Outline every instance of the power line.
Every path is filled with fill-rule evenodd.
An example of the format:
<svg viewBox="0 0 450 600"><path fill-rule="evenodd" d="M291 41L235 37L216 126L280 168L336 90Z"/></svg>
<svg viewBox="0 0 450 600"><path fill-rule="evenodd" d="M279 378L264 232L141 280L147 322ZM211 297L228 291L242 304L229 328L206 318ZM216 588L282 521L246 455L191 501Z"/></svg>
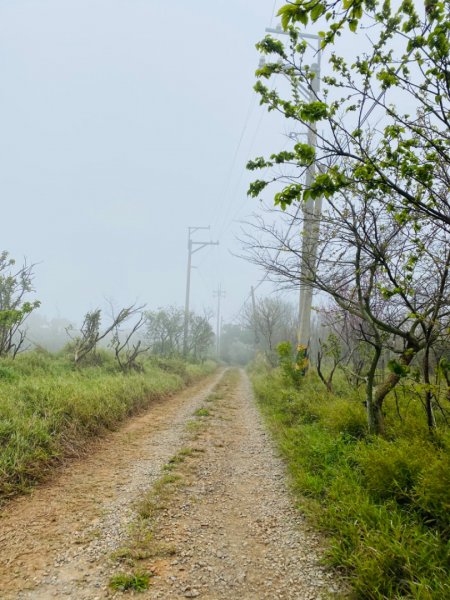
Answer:
<svg viewBox="0 0 450 600"><path fill-rule="evenodd" d="M275 0L273 6L272 15L270 21L270 25L272 25L275 14L277 2L277 0Z"/></svg>
<svg viewBox="0 0 450 600"><path fill-rule="evenodd" d="M230 212L234 206L235 200L227 204L226 210L221 228L219 232L219 239L221 239L222 235L229 224L233 220L229 221L228 220ZM248 153L246 164L249 159L263 120L267 112L262 111L254 134L251 143ZM236 199L237 192L241 183L243 175L246 171L246 165L241 169L238 180L234 188L233 194L230 197Z"/></svg>
<svg viewBox="0 0 450 600"><path fill-rule="evenodd" d="M213 222L213 227L215 226L219 218L220 210L227 193L230 186L232 175L236 162L245 134L247 130L249 121L255 107L256 99L256 94L252 94L250 102L243 125L241 131L237 145L231 162L229 170L224 182L222 194L220 195L219 202L219 211L216 212L215 218Z"/></svg>
<svg viewBox="0 0 450 600"><path fill-rule="evenodd" d="M228 221L223 227L219 236L219 240L220 239L222 235L230 226L242 210L243 210L244 206L243 204L239 205L236 210L232 216ZM263 172L262 178L263 176L263 179L269 170L269 167L266 167ZM288 140L281 149L281 152L285 150L289 142ZM242 173L244 173L246 169L244 169ZM249 151L249 155L250 157L250 153ZM242 175L241 173L241 177L242 179ZM236 192L237 194L237 190L236 188Z"/></svg>
<svg viewBox="0 0 450 600"><path fill-rule="evenodd" d="M219 206L221 207L226 197L227 192L231 184L232 175L241 146L253 111L255 106L256 98L256 94L252 94L249 106L239 138L225 183L222 194L219 201ZM234 219L234 215L228 223L227 218L231 209L230 205L227 205L227 208L223 220L222 226L220 230L219 239L221 239L222 235ZM248 161L263 119L266 112L262 112L257 125L250 147L246 164ZM237 193L245 168L240 173L238 181L234 188L235 190L231 197L233 198ZM277 0L274 0L270 22L272 23L275 15ZM213 228L216 224L219 217L219 211L217 211L213 223ZM207 257L206 255L205 257L200 264L203 264ZM241 210L240 208L235 213L235 215Z"/></svg>
<svg viewBox="0 0 450 600"><path fill-rule="evenodd" d="M236 198L237 194L243 175L246 171L246 166L249 160L251 155L263 120L267 113L268 112L261 108L261 113L252 139L249 148L247 155L247 160L245 161L245 165L242 169L240 173L239 178L235 186L234 191L231 197ZM220 240L224 232L232 222L236 216L234 216L227 221L227 218L231 209L235 202L233 201L229 204L219 235ZM272 82L270 91L273 91L275 84L274 79ZM239 207L235 213L235 214L239 212L243 207ZM256 93L255 96L256 99Z"/></svg>
<svg viewBox="0 0 450 600"><path fill-rule="evenodd" d="M253 94L243 127L241 133L237 147L234 154L227 181L228 185L225 187L224 192L221 197L221 203L224 199L229 188L231 180L231 176L248 124L250 117L255 105L256 98L256 94ZM250 146L246 163L248 162L253 147L263 119L266 113L265 111L262 111ZM221 239L222 234L227 225L228 225L227 220L228 215L231 209L230 205L227 205L227 210L224 216L223 223L219 235L219 239ZM272 24L276 12L277 0L274 0L270 22ZM231 197L234 197L240 184L245 168L240 173L238 181L235 187L235 191ZM212 225L215 226L218 220L215 220ZM274 86L274 81L272 84L272 90Z"/></svg>

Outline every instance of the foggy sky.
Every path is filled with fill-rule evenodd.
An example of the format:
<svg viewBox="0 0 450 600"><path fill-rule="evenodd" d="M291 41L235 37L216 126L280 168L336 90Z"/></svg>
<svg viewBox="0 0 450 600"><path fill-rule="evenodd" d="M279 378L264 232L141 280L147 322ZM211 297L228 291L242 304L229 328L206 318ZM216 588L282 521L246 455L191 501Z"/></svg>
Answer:
<svg viewBox="0 0 450 600"><path fill-rule="evenodd" d="M261 38L273 15L274 0L197 0L189 3L183 0L2 0L0 7L1 136L0 141L1 250L6 249L13 257L37 263L35 285L45 316L65 316L78 322L86 310L103 305L106 297L119 306L135 301L146 302L149 308L184 303L187 226L212 224L211 234L199 235L197 239L220 239L220 245L197 253L192 278L192 307L197 310L216 305L211 293L220 282L228 294L223 304L223 316L230 320L262 273L230 253L239 251L236 221L258 208L256 201L246 198L246 188L254 175L245 172L244 164L250 157L278 149L282 132L253 97L254 72L259 60L254 45Z"/></svg>

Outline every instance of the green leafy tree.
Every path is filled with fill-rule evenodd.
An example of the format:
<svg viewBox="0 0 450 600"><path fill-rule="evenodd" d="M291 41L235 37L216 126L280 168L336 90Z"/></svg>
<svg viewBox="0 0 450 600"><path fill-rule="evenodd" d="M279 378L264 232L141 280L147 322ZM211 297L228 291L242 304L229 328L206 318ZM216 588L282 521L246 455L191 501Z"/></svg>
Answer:
<svg viewBox="0 0 450 600"><path fill-rule="evenodd" d="M277 39L267 36L257 47L272 60L256 72L259 80L256 87L262 103L315 132L316 146L298 142L291 150L250 161L249 169L259 169L287 163L300 171L274 198L282 208L297 201L321 196L328 198L339 192L362 194L369 190L377 190L383 194L386 207L400 219L423 217L434 219L447 229L450 224L450 62L450 1L426 2L424 7L407 0L394 5L376 0L295 0L281 8L282 26L291 35L287 48ZM321 92L314 83L316 72L308 63L308 46L301 36L302 27L312 23L322 29L322 47L329 69L321 81ZM279 74L285 76L291 84L292 97L284 97L263 82ZM345 57L345 50L358 33L357 44L364 49L349 62ZM258 180L251 185L250 193L257 197L268 184L268 180ZM301 86L310 90L310 100L303 100L296 91ZM316 169L308 182L300 176L314 163ZM365 44L367 30L370 30L370 43Z"/></svg>
<svg viewBox="0 0 450 600"><path fill-rule="evenodd" d="M22 348L25 341L26 332L23 327L26 320L33 311L40 306L40 302L27 300L27 296L33 292L33 265L26 264L15 270L15 262L7 252L1 252L0 257L0 357L7 356L15 357Z"/></svg>
<svg viewBox="0 0 450 600"><path fill-rule="evenodd" d="M146 329L146 338L153 353L168 357L177 355L181 353L182 349L184 325L184 311L180 308L172 306L166 308L161 308L155 311L146 311L146 318L147 322Z"/></svg>
<svg viewBox="0 0 450 600"><path fill-rule="evenodd" d="M189 323L188 346L188 353L195 361L205 359L212 346L215 336L211 325L209 321L210 316L206 314L202 316L191 313Z"/></svg>
<svg viewBox="0 0 450 600"><path fill-rule="evenodd" d="M450 127L449 2L428 3L422 12L409 0L394 6L374 0L315 1L295 0L280 9L283 27L290 36L286 47L280 40L267 36L257 47L272 60L257 71L258 81L255 87L261 98L261 103L298 123L311 132L310 143L299 143L266 159L261 156L249 162L248 168L254 170L277 166L279 174L270 180L256 180L248 192L256 197L274 180L282 180L284 188L275 194L275 204L284 209L293 204L323 197L328 200L330 211L316 226L326 230L311 256L309 268L302 274L303 282L329 293L340 307L363 321L362 335L373 348L373 359L367 375L367 400L369 427L372 432L382 432L382 402L407 370L415 357L424 349L424 378L429 378L429 351L448 324L448 289L450 204L448 190L450 186ZM320 24L323 51L329 68L317 86L317 69L308 62L308 45L301 35L301 27L311 22ZM375 370L384 348L390 344L399 357L391 363L390 374L378 386L374 385ZM365 48L349 62L344 55L349 36L369 26L370 39ZM281 74L288 79L292 95L285 97L263 82ZM427 397L428 426L433 424L431 405ZM292 277L298 282L300 276L297 266L291 264ZM306 259L298 254L293 255L297 265ZM298 92L300 88L308 92L304 101Z"/></svg>
<svg viewBox="0 0 450 600"><path fill-rule="evenodd" d="M167 357L180 356L183 352L184 318L184 310L178 307L170 306L171 307L146 312L146 339L151 350L155 354ZM206 314L201 316L191 312L189 316L189 333L187 343L188 355L195 360L203 359L208 353L214 338L213 330L209 322L210 316Z"/></svg>

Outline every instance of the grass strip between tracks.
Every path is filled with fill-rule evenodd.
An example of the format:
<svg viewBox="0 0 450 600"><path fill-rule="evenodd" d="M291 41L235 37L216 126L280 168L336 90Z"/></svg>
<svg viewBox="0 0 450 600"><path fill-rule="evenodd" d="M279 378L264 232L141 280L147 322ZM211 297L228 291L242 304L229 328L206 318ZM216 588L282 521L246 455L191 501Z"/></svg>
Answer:
<svg viewBox="0 0 450 600"><path fill-rule="evenodd" d="M144 576L146 583L146 590L149 586L151 578L154 574L152 566L155 560L177 555L176 545L160 541L158 534L160 526L159 518L169 507L178 493L188 486L195 470L196 461L201 460L201 456L204 451L201 447L195 444L208 427L210 417L214 416L214 403L225 398L226 394L235 384L238 375L237 371L228 370L205 400L205 405L194 411L193 417L186 425L186 431L190 445L182 448L164 465L162 474L156 482L136 503L136 516L130 527L128 540L125 545L114 552L111 558L120 570L110 578L110 587L115 590L126 591L130 589L138 591L133 582L141 583Z"/></svg>

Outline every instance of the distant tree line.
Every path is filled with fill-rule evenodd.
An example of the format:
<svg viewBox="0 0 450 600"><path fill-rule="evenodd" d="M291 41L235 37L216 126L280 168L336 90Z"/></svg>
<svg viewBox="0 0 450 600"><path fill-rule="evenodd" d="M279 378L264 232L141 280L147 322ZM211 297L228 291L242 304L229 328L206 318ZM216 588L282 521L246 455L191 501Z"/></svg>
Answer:
<svg viewBox="0 0 450 600"><path fill-rule="evenodd" d="M142 369L141 357L153 355L168 357L183 356L184 310L173 306L152 311L145 310L145 305L132 304L117 310L111 305L106 320L100 307L85 313L80 329L62 318L49 323L44 318L34 315L34 336L38 341L27 339L27 321L40 305L39 300L29 300L33 292L33 265L24 264L18 268L6 251L0 255L0 358L5 357L15 358L18 353L32 346L39 346L40 339L50 345L50 349L58 349L64 346L63 351L71 356L74 364L78 367L88 364L95 364L99 348L105 346L113 352L118 365L124 372ZM191 311L188 320L187 352L183 358L195 361L202 361L211 353L215 336L210 322L211 314L198 315Z"/></svg>

